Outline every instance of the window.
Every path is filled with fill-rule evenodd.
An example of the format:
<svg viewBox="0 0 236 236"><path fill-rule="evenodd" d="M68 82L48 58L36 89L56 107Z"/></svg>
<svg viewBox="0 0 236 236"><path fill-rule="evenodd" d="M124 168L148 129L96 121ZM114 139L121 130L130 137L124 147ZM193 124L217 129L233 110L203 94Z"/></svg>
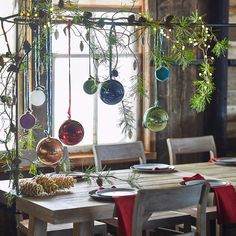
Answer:
<svg viewBox="0 0 236 236"><path fill-rule="evenodd" d="M119 110L120 104L114 105L108 105L102 102L99 96L99 88L96 94L92 95L86 94L83 89L83 83L89 78L89 60L91 67L91 75L94 77L98 76L99 81L102 82L109 78L108 60L106 64L101 64L96 68L89 58L89 52L88 41L84 39L88 30L83 27L77 27L78 30L71 30L71 72L72 94L72 114L71 118L78 121L83 125L85 133L83 140L75 147L70 147L70 150L78 151L79 149L85 151L91 149L92 144L97 143L106 143L123 142L136 140L136 125L137 101L134 97L130 99L133 114L135 119L134 126L134 132L131 140L122 132L122 128L118 124L121 117ZM59 39L53 38L53 56L53 106L53 135L57 136L60 125L67 119L68 99L69 93L68 76L68 37L62 32L66 25L59 25L55 31L59 32ZM122 83L125 89L125 96L127 95L137 72L133 65L135 59L130 50L126 48L118 48L118 64L117 69L119 73L117 80ZM103 47L108 47L107 42L102 34L91 31L90 41L95 43L98 38ZM97 17L104 15L104 12L97 12L93 15ZM137 44L132 44L132 51L137 52ZM127 38L118 35L124 44ZM106 16L111 16L115 12L108 12ZM121 31L122 27L116 27L117 32ZM110 26L105 26L109 33ZM129 27L130 32L134 27ZM83 46L83 50L81 50L81 43ZM119 13L116 17L122 16Z"/></svg>

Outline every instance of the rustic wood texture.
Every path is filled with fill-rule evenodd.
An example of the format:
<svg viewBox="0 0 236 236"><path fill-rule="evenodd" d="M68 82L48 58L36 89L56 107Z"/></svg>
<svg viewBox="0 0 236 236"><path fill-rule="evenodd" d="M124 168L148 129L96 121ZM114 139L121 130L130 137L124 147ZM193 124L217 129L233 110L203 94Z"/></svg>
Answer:
<svg viewBox="0 0 236 236"><path fill-rule="evenodd" d="M204 115L201 113L197 113L190 108L190 98L192 97L194 90L192 83L196 78L198 74L198 66L193 65L183 71L180 66L172 66L170 69L170 77L168 81L158 83L159 91L158 90L159 95L160 105L166 110L169 115L169 121L166 129L158 133L157 134L157 143L158 161L164 163L168 163L168 152L166 143L166 139L169 137L173 138L180 137L199 136L204 135ZM169 14L176 16L188 16L197 9L202 13L202 1L192 0L191 1L187 0L176 1L172 0L157 0L157 15L158 19L162 18ZM164 42L166 53L168 55L168 41ZM154 80L154 73L152 78Z"/></svg>
<svg viewBox="0 0 236 236"><path fill-rule="evenodd" d="M29 197L17 197L16 204L17 209L26 213L33 217L34 217L43 221L55 224L77 222L88 222L94 219L107 219L112 217L114 212L114 203L100 202L94 200L89 197L88 192L97 188L95 182L90 185L84 182L78 182L75 187L68 191L63 193L58 193L56 196L31 198ZM191 176L197 173L201 174L206 178L221 179L229 182L234 186L236 186L236 166L222 166L207 162L205 163L200 163L176 165L177 172L157 174L147 174L141 173L138 181L140 185L141 189L160 189L179 186L180 182L182 181L182 177L187 176ZM0 181L0 196L2 197L5 192L9 192L9 181ZM111 172L116 176L122 178L127 178L128 174L132 172L130 170L122 170ZM129 187L128 184L117 180L113 183L118 187ZM111 187L106 185L105 185L105 187ZM4 198L0 198L1 201Z"/></svg>
<svg viewBox="0 0 236 236"><path fill-rule="evenodd" d="M140 163L146 163L146 158L144 150L143 144L140 140L136 142L123 143L113 144L93 145L93 150L95 161L95 166L97 171L101 171L103 168L102 164L106 161L123 160L127 160L134 159L139 160Z"/></svg>
<svg viewBox="0 0 236 236"><path fill-rule="evenodd" d="M179 209L178 210L194 206L197 207L198 215L196 222L196 230L191 234L187 233L182 235L202 236L206 236L206 208L208 196L210 188L209 183L204 185L194 185L189 188L185 186L166 189L144 189L139 191L136 198L135 203L133 216L132 235L135 236L142 236L142 229L144 224L152 213L156 212L175 210Z"/></svg>
<svg viewBox="0 0 236 236"><path fill-rule="evenodd" d="M212 158L217 156L216 148L213 136L202 136L200 137L179 138L171 138L167 139L167 143L169 154L169 158L170 164L174 165L178 163L179 163L177 159L178 159L179 155L176 154L189 154L196 153L209 152L209 158ZM185 163L191 163L192 161L193 160L188 157Z"/></svg>

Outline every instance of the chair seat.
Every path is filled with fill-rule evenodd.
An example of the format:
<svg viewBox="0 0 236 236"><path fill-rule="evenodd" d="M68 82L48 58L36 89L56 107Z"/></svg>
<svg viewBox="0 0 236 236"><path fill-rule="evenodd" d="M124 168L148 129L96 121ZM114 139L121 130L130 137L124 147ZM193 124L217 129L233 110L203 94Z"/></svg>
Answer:
<svg viewBox="0 0 236 236"><path fill-rule="evenodd" d="M216 218L216 206L207 206L206 210L206 214L207 220L215 220ZM188 208L190 209L186 209L182 212L190 214L191 216L196 217L197 212L197 208Z"/></svg>
<svg viewBox="0 0 236 236"><path fill-rule="evenodd" d="M73 234L73 223L59 224L52 224L48 223L47 228L47 235L50 236L72 236ZM107 229L106 224L98 221L95 221L94 224L94 228L95 234L97 234L106 235ZM29 220L28 219L20 221L19 226L19 230L23 235L27 235L28 230Z"/></svg>
<svg viewBox="0 0 236 236"><path fill-rule="evenodd" d="M166 211L168 212L163 212L153 213L146 223L144 225L144 229L152 229L160 227L166 227L181 224L184 222L185 226L190 228L191 224L195 223L194 222L194 220L190 214L185 212L173 211Z"/></svg>
<svg viewBox="0 0 236 236"><path fill-rule="evenodd" d="M190 213L173 211L165 211L167 212L163 212L153 213L146 223L144 224L144 228L145 230L149 230L154 229L160 227L166 227L181 224L185 224L184 228L189 230L191 226L194 222L194 220ZM101 221L115 228L118 228L118 221L117 217L114 217L114 218Z"/></svg>

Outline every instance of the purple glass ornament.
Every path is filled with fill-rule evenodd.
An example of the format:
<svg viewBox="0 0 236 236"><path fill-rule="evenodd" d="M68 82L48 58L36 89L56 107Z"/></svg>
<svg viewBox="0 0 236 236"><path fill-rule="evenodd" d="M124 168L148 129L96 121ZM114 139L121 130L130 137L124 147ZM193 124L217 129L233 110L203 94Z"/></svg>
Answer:
<svg viewBox="0 0 236 236"><path fill-rule="evenodd" d="M75 145L77 144L83 139L84 135L84 129L82 125L77 121L69 119L68 120L64 122L61 126L59 130L59 138L61 141L63 143L67 145Z"/></svg>
<svg viewBox="0 0 236 236"><path fill-rule="evenodd" d="M33 115L29 112L27 112L21 116L20 119L20 124L22 128L27 129L31 129L35 124L36 120L34 116L35 115Z"/></svg>
<svg viewBox="0 0 236 236"><path fill-rule="evenodd" d="M122 84L119 81L110 79L102 83L102 85L100 89L100 97L103 102L109 105L114 105L118 103L123 99L124 95L124 88Z"/></svg>

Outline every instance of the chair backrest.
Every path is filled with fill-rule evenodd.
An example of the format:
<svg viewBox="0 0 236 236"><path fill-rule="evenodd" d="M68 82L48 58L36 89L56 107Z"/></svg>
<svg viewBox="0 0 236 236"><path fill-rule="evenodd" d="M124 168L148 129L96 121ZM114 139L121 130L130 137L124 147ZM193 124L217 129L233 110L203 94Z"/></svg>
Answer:
<svg viewBox="0 0 236 236"><path fill-rule="evenodd" d="M197 206L196 231L192 234L185 234L189 236L191 235L206 236L206 211L207 201L210 188L210 185L207 183L188 186L179 186L174 188L162 189L147 189L139 190L136 198L135 203L133 214L133 218L132 233L133 236L142 236L142 228L144 224L148 219L153 212L169 211L182 209L194 206Z"/></svg>
<svg viewBox="0 0 236 236"><path fill-rule="evenodd" d="M214 138L213 136L203 136L199 137L179 138L168 138L167 141L167 145L168 147L170 164L174 165L178 163L176 159L176 154L189 154L194 153L209 152L210 154L210 158L216 157L217 153L216 152L216 148Z"/></svg>
<svg viewBox="0 0 236 236"><path fill-rule="evenodd" d="M122 143L114 144L94 145L93 146L93 150L95 161L95 166L97 171L101 171L102 169L102 161L115 160L120 160L137 159L142 163L146 163L146 158L144 150L143 144L140 140L136 142Z"/></svg>

